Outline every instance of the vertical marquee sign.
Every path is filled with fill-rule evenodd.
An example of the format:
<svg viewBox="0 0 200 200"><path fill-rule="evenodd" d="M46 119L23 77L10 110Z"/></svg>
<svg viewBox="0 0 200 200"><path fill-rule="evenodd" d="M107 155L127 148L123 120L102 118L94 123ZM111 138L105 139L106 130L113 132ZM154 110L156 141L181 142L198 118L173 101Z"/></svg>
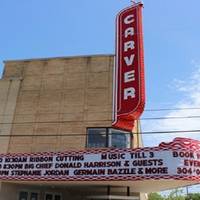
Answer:
<svg viewBox="0 0 200 200"><path fill-rule="evenodd" d="M142 13L143 3L134 3L134 5L123 10L117 15L116 26L117 26L116 35L116 56L114 78L113 110L113 127L123 129L130 131L132 130L134 122L142 113L144 109L145 99L144 72L143 38L142 25Z"/></svg>

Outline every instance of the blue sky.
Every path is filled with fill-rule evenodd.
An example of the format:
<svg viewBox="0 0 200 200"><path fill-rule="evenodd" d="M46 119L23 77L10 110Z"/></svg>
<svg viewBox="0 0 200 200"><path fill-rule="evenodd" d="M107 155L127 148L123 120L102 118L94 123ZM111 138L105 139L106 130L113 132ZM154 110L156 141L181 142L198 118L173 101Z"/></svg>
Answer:
<svg viewBox="0 0 200 200"><path fill-rule="evenodd" d="M117 13L122 9L131 4L130 0L41 0L22 0L18 1L8 0L0 0L0 72L2 72L3 60L51 57L57 57L77 55L104 54L114 54L115 44L115 18ZM200 28L199 24L200 14L199 10L200 4L199 0L188 1L178 0L171 1L157 0L152 1L148 0L144 0L144 8L143 17L145 56L146 80L146 109L152 108L193 107L200 107L200 92L197 86L200 85L200 42L199 38L200 32ZM142 121L142 130L147 131L174 130L184 130L200 129L198 118L189 124L187 120L178 120ZM159 117L198 115L198 110L188 111L144 112L143 117L150 117L154 116ZM170 140L177 135L165 135L161 136L149 135L144 137L144 141L145 145L156 145L161 141L166 140ZM180 135L176 136L186 136L196 138L198 134Z"/></svg>

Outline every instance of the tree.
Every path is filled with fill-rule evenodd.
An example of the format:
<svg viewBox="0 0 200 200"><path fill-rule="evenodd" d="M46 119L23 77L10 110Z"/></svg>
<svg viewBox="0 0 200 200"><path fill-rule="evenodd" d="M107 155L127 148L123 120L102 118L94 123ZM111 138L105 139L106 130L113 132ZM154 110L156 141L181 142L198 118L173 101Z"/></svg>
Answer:
<svg viewBox="0 0 200 200"><path fill-rule="evenodd" d="M185 198L182 194L182 190L176 189L174 190L172 190L166 199L167 200L185 200Z"/></svg>
<svg viewBox="0 0 200 200"><path fill-rule="evenodd" d="M200 200L200 193L192 193L194 194L190 194L184 199L187 200Z"/></svg>
<svg viewBox="0 0 200 200"><path fill-rule="evenodd" d="M150 193L148 196L148 200L165 200L165 198L160 195L161 194L155 193Z"/></svg>

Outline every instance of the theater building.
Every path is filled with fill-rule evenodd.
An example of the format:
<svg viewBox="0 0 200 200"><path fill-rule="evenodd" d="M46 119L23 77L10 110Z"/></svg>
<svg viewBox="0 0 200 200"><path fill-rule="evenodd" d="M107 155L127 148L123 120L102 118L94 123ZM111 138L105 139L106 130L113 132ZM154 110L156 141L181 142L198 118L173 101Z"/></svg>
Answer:
<svg viewBox="0 0 200 200"><path fill-rule="evenodd" d="M139 119L144 109L145 99L144 58L142 23L142 10L143 4L133 2L133 5L119 12L116 19L116 55L107 55L85 56L4 61L5 65L3 75L0 81L0 200L93 200L97 199L108 200L119 199L142 200L147 198L146 192L158 191L200 183L200 141L187 138L176 138L168 143L163 142L155 147L142 147L142 140L140 132Z"/></svg>
<svg viewBox="0 0 200 200"><path fill-rule="evenodd" d="M139 128L136 121L135 126L132 132L123 131L117 130L112 128L112 105L113 77L114 55L98 55L94 56L87 56L55 58L40 59L14 60L6 61L2 78L0 82L0 154L20 153L24 154L31 153L77 151L82 151L90 149L106 149L131 148L140 147L142 143L140 135L132 135L139 132ZM0 200L62 200L75 199L79 200L88 199L145 199L145 195L136 191L133 184L130 185L129 182L119 180L105 181L73 181L33 180L2 180L0 187ZM17 169L16 164L22 162L19 160L7 160L7 165L2 163L1 168ZM45 164L41 158L36 162ZM1 169L1 175L6 175L4 171Z"/></svg>

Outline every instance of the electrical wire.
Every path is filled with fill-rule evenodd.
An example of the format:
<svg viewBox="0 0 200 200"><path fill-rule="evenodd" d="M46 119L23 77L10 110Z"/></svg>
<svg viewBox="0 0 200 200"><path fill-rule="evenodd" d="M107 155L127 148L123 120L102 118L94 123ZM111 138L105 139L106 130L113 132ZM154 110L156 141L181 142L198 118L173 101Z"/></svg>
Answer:
<svg viewBox="0 0 200 200"><path fill-rule="evenodd" d="M148 112L153 112L156 111L154 112L161 111L169 111L184 110L200 110L200 107L189 107L191 108L187 107L189 108L167 108L153 109L146 109L143 111Z"/></svg>
<svg viewBox="0 0 200 200"><path fill-rule="evenodd" d="M195 119L200 118L200 116L179 116L175 117L177 116L173 116L171 117L156 117L142 118L139 120L161 120L176 119L194 119L197 118Z"/></svg>
<svg viewBox="0 0 200 200"><path fill-rule="evenodd" d="M151 109L145 109L144 112L154 112L165 111L169 111L184 110L200 110L200 107L188 107L186 108L160 108L156 109L152 108L153 109L149 108ZM0 116L11 116L11 114L0 114ZM47 113L50 114L68 114L66 113ZM38 113L41 114L48 114L46 113Z"/></svg>
<svg viewBox="0 0 200 200"><path fill-rule="evenodd" d="M88 134L74 133L72 134L36 134L38 135L34 134L18 134L12 135L4 134L0 134L0 137L62 137L60 136L67 137L81 136L85 136ZM140 133L139 134L143 135L147 135L160 134L165 134L182 133L200 133L200 130L172 130L170 131L145 131ZM113 133L105 133L106 136L106 134L110 135ZM132 133L134 135L139 135L137 134L139 133ZM103 135L105 134L100 134ZM95 134L94 132L93 134Z"/></svg>
<svg viewBox="0 0 200 200"><path fill-rule="evenodd" d="M47 137L66 136L84 136L87 134L78 134L74 133L76 134L57 134L45 135L47 134L29 135L22 134L10 135L0 134L0 137ZM58 121L40 121L16 122L0 122L0 125L5 125L30 124L53 124L68 123L69 121L64 120L60 120ZM144 117L139 120L163 120L182 119L196 119L200 118L199 114L195 116L179 116L161 117ZM168 131L149 131L141 132L140 134L144 135L147 134L162 134L181 133L200 133L200 130L172 130ZM198 107L189 107L187 108L169 108L151 109L147 109L144 111L149 112L165 111L182 110L199 110L200 108ZM69 122L80 122L82 121L71 121ZM108 120L100 120L103 121L110 121ZM65 114L63 113L59 113L60 114ZM8 115L3 115L6 116L10 116ZM54 113L54 114L58 114L58 113ZM94 120L90 120L91 122ZM134 133L132 134L136 134L138 133Z"/></svg>
<svg viewBox="0 0 200 200"><path fill-rule="evenodd" d="M13 124L11 125L24 124L34 124L32 123L41 124L52 124L59 123L57 124L61 123L76 122L82 122L80 121L72 121L61 120L57 121L35 121L19 122L0 122L0 125L9 125ZM199 114L194 116L179 116L163 117L144 117L139 120L145 121L143 120L163 120L180 119L196 119L200 118ZM95 121L97 120L90 120L90 122ZM110 121L108 120L100 120L103 121Z"/></svg>

